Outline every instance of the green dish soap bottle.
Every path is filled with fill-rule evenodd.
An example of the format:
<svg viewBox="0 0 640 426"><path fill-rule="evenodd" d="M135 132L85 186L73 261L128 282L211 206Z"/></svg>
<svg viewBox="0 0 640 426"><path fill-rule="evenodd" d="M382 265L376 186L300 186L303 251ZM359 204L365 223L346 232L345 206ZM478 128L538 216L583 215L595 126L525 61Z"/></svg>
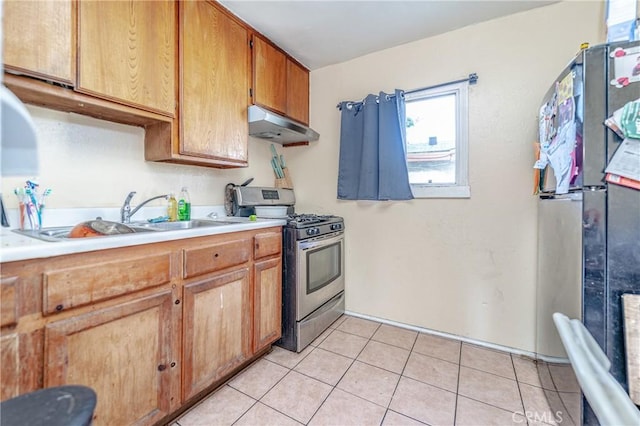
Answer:
<svg viewBox="0 0 640 426"><path fill-rule="evenodd" d="M170 193L168 200L167 214L170 222L174 222L178 220L178 208L176 199L174 194Z"/></svg>
<svg viewBox="0 0 640 426"><path fill-rule="evenodd" d="M178 220L183 221L189 221L191 218L191 205L188 191L186 187L182 187L178 202Z"/></svg>

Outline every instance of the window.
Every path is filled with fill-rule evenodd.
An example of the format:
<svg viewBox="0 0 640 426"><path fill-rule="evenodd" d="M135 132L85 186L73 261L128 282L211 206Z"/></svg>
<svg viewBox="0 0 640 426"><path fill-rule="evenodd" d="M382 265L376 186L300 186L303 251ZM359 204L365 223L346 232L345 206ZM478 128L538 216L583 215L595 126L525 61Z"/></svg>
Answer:
<svg viewBox="0 0 640 426"><path fill-rule="evenodd" d="M409 180L415 198L467 198L471 196L468 181L468 114L467 110L468 82L461 82L418 91L405 94L406 108L406 150Z"/></svg>

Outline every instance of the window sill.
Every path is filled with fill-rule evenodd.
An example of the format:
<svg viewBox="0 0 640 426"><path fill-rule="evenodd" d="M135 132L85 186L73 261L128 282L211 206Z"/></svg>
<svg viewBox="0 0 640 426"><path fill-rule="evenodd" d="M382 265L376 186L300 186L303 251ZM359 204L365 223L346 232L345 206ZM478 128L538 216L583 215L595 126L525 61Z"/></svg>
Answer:
<svg viewBox="0 0 640 426"><path fill-rule="evenodd" d="M414 198L470 198L470 186L449 186L415 185L411 185Z"/></svg>

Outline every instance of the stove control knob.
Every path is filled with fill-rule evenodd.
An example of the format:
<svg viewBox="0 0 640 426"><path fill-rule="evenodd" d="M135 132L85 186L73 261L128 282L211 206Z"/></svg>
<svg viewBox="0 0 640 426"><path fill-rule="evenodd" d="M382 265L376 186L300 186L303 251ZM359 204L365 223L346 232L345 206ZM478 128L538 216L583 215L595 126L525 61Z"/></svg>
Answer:
<svg viewBox="0 0 640 426"><path fill-rule="evenodd" d="M333 230L338 230L342 228L342 224L338 223L334 224L331 224L330 229Z"/></svg>
<svg viewBox="0 0 640 426"><path fill-rule="evenodd" d="M308 236L309 235L314 235L320 232L318 228L308 228L306 232Z"/></svg>

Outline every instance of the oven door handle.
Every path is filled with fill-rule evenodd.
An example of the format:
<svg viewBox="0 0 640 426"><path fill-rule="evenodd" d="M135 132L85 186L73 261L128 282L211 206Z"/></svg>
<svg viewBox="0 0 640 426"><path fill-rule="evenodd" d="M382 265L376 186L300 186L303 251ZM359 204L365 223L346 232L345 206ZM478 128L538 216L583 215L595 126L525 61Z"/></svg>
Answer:
<svg viewBox="0 0 640 426"><path fill-rule="evenodd" d="M332 244L336 242L343 241L344 239L344 235L342 232L337 235L333 237L326 238L320 237L320 240L308 241L304 241L298 242L298 249L302 250L306 250L324 246Z"/></svg>

